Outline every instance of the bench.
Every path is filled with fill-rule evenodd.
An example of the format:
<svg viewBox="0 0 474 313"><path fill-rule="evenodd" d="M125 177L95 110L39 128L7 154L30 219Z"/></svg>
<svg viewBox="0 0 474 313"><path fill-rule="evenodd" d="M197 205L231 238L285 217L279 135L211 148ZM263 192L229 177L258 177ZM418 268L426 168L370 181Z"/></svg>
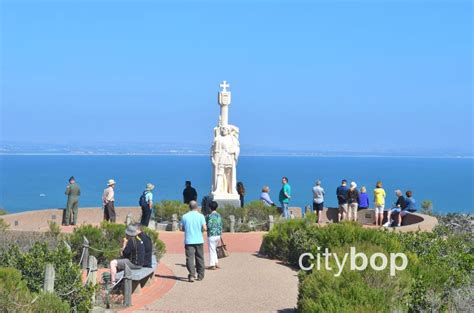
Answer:
<svg viewBox="0 0 474 313"><path fill-rule="evenodd" d="M124 295L126 299L129 292L131 297L131 293L140 293L142 287L153 282L155 272L158 265L158 262L154 254L152 257L152 267L143 267L139 269L132 270L126 266L125 270L117 273L116 276L116 280L118 281L122 279L124 280ZM130 292L128 290L130 286Z"/></svg>

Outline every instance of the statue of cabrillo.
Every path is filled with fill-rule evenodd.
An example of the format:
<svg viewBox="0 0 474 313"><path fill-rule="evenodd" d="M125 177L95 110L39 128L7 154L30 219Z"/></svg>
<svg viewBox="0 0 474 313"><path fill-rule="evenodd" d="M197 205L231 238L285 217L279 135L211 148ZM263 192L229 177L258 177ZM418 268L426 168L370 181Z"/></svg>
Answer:
<svg viewBox="0 0 474 313"><path fill-rule="evenodd" d="M222 89L218 94L218 102L221 108L218 126L214 128L214 139L211 151L211 159L213 167L213 180L211 197L221 205L229 204L236 206L240 206L239 197L236 188L237 181L236 170L237 161L240 153L239 134L239 130L236 126L228 124L228 110L231 100L231 92L227 90L229 86L225 80L220 86Z"/></svg>

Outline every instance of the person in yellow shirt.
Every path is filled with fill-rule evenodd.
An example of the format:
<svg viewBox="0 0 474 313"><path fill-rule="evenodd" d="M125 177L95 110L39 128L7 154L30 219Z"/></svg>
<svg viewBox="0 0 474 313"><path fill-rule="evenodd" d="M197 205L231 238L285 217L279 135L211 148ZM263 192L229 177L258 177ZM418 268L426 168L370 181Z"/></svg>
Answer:
<svg viewBox="0 0 474 313"><path fill-rule="evenodd" d="M378 226L382 226L382 224L384 216L384 210L386 194L384 189L382 187L382 182L378 181L374 190L374 196L375 218L375 225Z"/></svg>

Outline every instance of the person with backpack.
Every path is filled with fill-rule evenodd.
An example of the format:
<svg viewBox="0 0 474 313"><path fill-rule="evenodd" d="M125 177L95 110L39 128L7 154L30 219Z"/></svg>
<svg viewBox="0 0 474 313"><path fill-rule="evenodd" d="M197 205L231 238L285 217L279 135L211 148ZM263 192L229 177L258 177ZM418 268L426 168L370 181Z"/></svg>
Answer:
<svg viewBox="0 0 474 313"><path fill-rule="evenodd" d="M139 204L142 210L141 222L139 223L143 226L144 226L148 227L151 215L151 213L153 206L153 196L152 191L155 187L152 183L148 183L145 190L141 196L139 200Z"/></svg>

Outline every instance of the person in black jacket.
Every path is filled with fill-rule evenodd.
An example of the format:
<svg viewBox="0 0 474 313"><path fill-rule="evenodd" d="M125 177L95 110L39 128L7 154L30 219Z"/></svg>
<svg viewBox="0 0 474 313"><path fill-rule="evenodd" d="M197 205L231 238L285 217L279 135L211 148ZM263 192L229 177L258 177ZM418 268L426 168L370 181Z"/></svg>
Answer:
<svg viewBox="0 0 474 313"><path fill-rule="evenodd" d="M185 188L183 191L183 201L185 204L189 204L192 201L197 201L197 192L195 188L191 187L191 181L186 181L185 184Z"/></svg>
<svg viewBox="0 0 474 313"><path fill-rule="evenodd" d="M143 233L143 229L142 225L138 224L137 225L138 233L137 238L138 238L143 242L144 248L144 258L143 267L152 267L152 266L153 244L151 239L144 231Z"/></svg>
<svg viewBox="0 0 474 313"><path fill-rule="evenodd" d="M111 280L115 285L115 277L118 270L124 270L126 265L131 269L139 269L143 267L144 261L145 252L144 245L141 239L137 237L138 232L137 228L133 225L129 225L125 232L126 236L123 241L121 254L123 258L111 260L110 264Z"/></svg>

